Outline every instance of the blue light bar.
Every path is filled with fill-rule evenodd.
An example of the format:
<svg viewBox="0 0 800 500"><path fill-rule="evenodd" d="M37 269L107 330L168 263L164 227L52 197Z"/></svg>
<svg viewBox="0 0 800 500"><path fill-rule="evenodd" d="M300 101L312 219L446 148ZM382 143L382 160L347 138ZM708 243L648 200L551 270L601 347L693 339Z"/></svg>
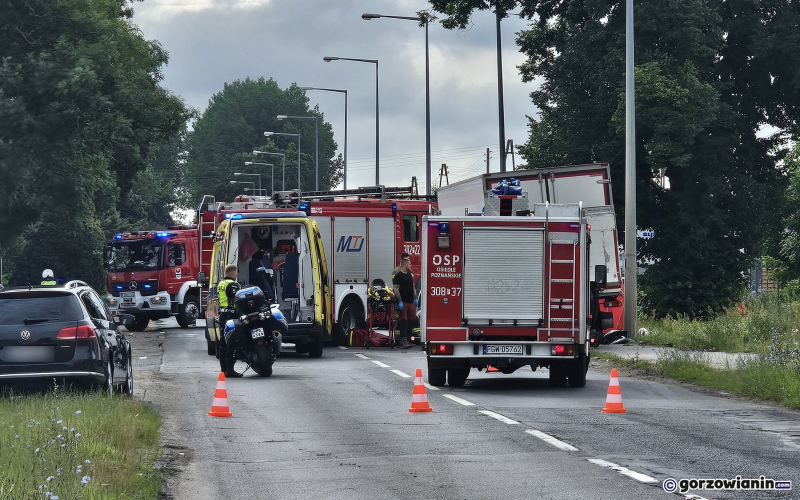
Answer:
<svg viewBox="0 0 800 500"><path fill-rule="evenodd" d="M170 235L170 233L166 232L157 232L156 235L157 237L162 238L169 237Z"/></svg>
<svg viewBox="0 0 800 500"><path fill-rule="evenodd" d="M116 285L115 288L119 290L123 289L123 286L119 285Z"/></svg>
<svg viewBox="0 0 800 500"><path fill-rule="evenodd" d="M115 240L121 240L123 237L123 235L121 234L116 234L114 237Z"/></svg>
<svg viewBox="0 0 800 500"><path fill-rule="evenodd" d="M241 219L243 218L242 214L234 214L229 213L225 214L225 216L226 219Z"/></svg>

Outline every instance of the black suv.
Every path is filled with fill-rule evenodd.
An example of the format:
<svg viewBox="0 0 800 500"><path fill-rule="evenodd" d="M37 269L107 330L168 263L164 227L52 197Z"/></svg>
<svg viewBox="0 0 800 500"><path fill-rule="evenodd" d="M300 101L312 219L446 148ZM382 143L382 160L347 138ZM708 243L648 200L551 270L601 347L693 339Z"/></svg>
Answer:
<svg viewBox="0 0 800 500"><path fill-rule="evenodd" d="M131 345L119 331L112 315L97 293L83 281L72 281L62 285L7 288L0 292L0 382L12 382L54 379L88 384L100 388L110 394L117 388L125 394L132 395L133 383ZM127 324L133 317L122 315L122 324Z"/></svg>

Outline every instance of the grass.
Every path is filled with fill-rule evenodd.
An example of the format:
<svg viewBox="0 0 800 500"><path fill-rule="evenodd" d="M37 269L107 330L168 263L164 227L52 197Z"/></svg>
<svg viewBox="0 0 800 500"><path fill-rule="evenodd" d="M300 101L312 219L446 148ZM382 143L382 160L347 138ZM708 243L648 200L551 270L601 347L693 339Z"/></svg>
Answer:
<svg viewBox="0 0 800 500"><path fill-rule="evenodd" d="M157 499L161 488L163 477L153 465L158 456L160 416L135 399L120 397L105 398L102 394L70 392L58 388L45 394L19 395L7 392L0 396L0 498L5 500L28 499L72 500L119 499Z"/></svg>

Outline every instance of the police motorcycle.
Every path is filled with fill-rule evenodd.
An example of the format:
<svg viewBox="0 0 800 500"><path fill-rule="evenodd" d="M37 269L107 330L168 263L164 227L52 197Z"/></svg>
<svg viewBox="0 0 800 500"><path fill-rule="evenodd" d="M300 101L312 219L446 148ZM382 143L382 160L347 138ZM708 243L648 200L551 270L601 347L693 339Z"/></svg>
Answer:
<svg viewBox="0 0 800 500"><path fill-rule="evenodd" d="M273 364L281 351L282 337L289 329L285 318L279 309L279 305L267 300L262 290L257 285L239 290L235 295L235 318L226 322L224 329L224 335L229 349L233 349L233 359L245 362L259 375L263 377L270 377L273 371Z"/></svg>

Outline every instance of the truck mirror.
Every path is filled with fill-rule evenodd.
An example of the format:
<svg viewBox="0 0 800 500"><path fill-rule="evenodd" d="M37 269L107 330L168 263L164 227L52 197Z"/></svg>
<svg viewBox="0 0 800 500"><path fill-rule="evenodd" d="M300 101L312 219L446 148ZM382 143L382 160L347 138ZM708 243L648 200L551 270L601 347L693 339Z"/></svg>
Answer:
<svg viewBox="0 0 800 500"><path fill-rule="evenodd" d="M197 281L199 285L204 286L206 283L206 276L204 272L199 272L197 276Z"/></svg>
<svg viewBox="0 0 800 500"><path fill-rule="evenodd" d="M607 267L604 265L595 265L595 285L599 287L605 286L607 282Z"/></svg>

